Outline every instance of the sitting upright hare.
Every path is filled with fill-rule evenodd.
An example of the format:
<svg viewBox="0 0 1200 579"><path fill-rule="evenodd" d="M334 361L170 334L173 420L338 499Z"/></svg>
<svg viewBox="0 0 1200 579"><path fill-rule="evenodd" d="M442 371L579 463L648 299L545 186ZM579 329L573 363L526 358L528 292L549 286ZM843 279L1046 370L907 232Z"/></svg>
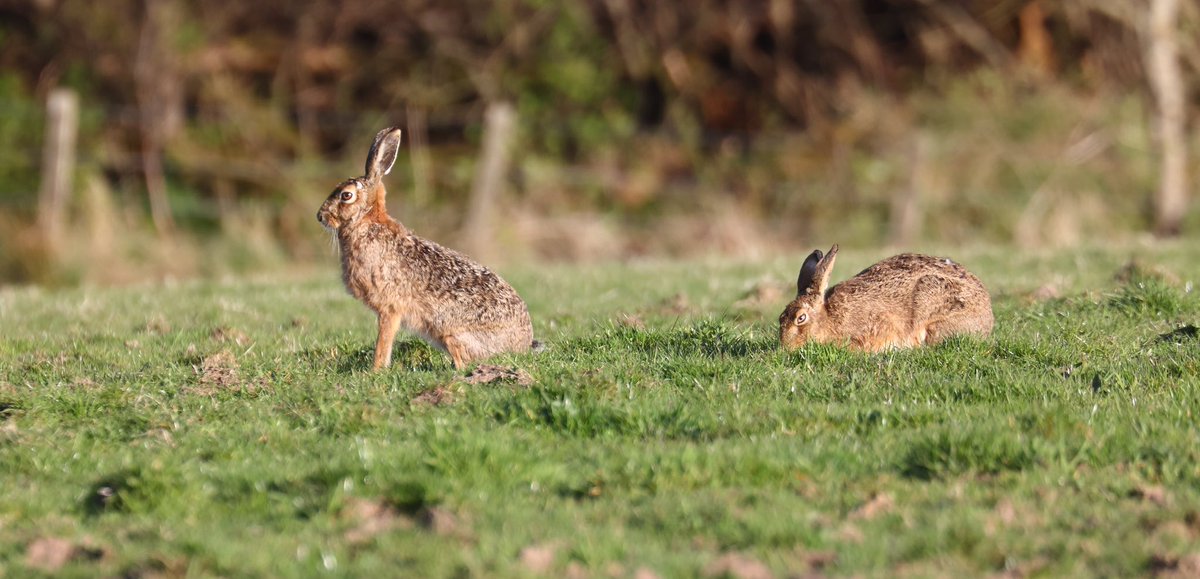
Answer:
<svg viewBox="0 0 1200 579"><path fill-rule="evenodd" d="M916 254L901 254L880 261L855 276L827 290L829 277L839 248L835 244L825 256L817 249L806 260L798 276L796 297L779 317L781 346L789 350L798 348L810 341L821 343L841 343L860 350L875 351L932 344L956 334L990 335L994 323L989 294L979 279L960 265L948 259Z"/></svg>
<svg viewBox="0 0 1200 579"><path fill-rule="evenodd" d="M390 366L393 341L397 330L402 327L451 355L454 366L461 369L470 362L504 352L525 352L533 347L531 320L524 302L510 285L491 271L459 253L417 236L387 214L383 176L390 172L400 149L401 129L389 128L379 131L367 156L364 176L341 182L318 210L317 219L324 227L335 232L340 250L343 278L348 291L378 315L378 332L373 369Z"/></svg>

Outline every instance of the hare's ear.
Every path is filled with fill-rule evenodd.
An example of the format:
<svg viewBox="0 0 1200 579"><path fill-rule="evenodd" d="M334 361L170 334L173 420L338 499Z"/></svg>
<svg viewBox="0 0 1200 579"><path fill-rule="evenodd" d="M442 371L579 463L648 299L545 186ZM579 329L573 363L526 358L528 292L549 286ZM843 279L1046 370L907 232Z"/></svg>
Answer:
<svg viewBox="0 0 1200 579"><path fill-rule="evenodd" d="M823 255L820 250L814 250L806 259L799 273L797 280L797 296L803 295L807 293L812 293L811 290L818 267L822 259Z"/></svg>
<svg viewBox="0 0 1200 579"><path fill-rule="evenodd" d="M834 244L826 255L819 250L815 250L806 260L797 279L797 296L809 294L823 295L828 287L828 280L837 256L838 246Z"/></svg>
<svg viewBox="0 0 1200 579"><path fill-rule="evenodd" d="M368 182L373 184L379 182L383 176L388 174L397 159L400 148L402 130L396 127L388 127L378 133L368 154L365 167L365 176Z"/></svg>
<svg viewBox="0 0 1200 579"><path fill-rule="evenodd" d="M835 243L820 261L816 268L816 272L814 276L815 290L817 294L824 295L828 287L829 278L836 260L839 246Z"/></svg>

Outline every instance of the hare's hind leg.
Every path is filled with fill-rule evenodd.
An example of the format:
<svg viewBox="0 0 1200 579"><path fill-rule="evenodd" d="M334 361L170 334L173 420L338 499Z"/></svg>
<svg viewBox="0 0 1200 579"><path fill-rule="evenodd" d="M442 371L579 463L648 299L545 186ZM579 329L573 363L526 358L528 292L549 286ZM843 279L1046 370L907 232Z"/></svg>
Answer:
<svg viewBox="0 0 1200 579"><path fill-rule="evenodd" d="M913 337L917 344L935 344L951 336L963 334L988 335L992 328L993 321L990 305L981 307L980 303L988 303L986 291L980 299L978 290L957 280L935 275L928 275L918 279L912 308L914 326Z"/></svg>
<svg viewBox="0 0 1200 579"><path fill-rule="evenodd" d="M950 337L957 335L969 334L984 337L990 334L993 322L990 312L986 314L970 311L961 311L930 321L925 327L925 336L924 343L929 344L935 344Z"/></svg>
<svg viewBox="0 0 1200 579"><path fill-rule="evenodd" d="M451 356L454 368L460 370L464 368L471 358L467 348L463 341L457 336L446 336L443 340L447 353Z"/></svg>
<svg viewBox="0 0 1200 579"><path fill-rule="evenodd" d="M390 366L394 339L399 327L401 320L400 316L394 313L386 312L380 312L378 316L378 335L374 355L373 371Z"/></svg>
<svg viewBox="0 0 1200 579"><path fill-rule="evenodd" d="M457 369L461 369L471 362L485 359L496 354L511 350L504 348L505 334L487 330L481 331L476 330L461 332L444 338L446 350L451 356Z"/></svg>

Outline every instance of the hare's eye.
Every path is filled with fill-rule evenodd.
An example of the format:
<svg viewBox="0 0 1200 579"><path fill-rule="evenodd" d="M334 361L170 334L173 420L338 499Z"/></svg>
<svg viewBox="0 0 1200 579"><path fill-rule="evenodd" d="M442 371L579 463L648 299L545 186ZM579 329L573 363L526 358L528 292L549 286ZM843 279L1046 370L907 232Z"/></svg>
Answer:
<svg viewBox="0 0 1200 579"><path fill-rule="evenodd" d="M807 322L808 317L806 313L801 313L795 320L795 325L801 325Z"/></svg>
<svg viewBox="0 0 1200 579"><path fill-rule="evenodd" d="M340 193L340 198L343 203L350 203L354 201L356 195L354 191L349 190L345 190Z"/></svg>

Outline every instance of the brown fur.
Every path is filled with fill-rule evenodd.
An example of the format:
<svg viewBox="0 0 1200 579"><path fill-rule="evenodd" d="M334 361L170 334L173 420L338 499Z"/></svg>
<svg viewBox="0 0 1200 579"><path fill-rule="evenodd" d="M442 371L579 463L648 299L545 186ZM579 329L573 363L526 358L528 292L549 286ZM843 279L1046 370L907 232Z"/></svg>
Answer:
<svg viewBox="0 0 1200 579"><path fill-rule="evenodd" d="M491 271L462 254L415 235L386 213L386 191L381 177L388 173L399 149L400 129L390 128L379 132L368 156L365 176L341 182L318 211L317 220L335 232L341 253L343 280L348 291L378 315L378 332L373 369L390 366L393 339L400 327L417 335L450 355L456 368L502 352L527 352L533 345L531 321L525 303L510 285Z"/></svg>
<svg viewBox="0 0 1200 579"><path fill-rule="evenodd" d="M826 290L828 279L837 255L835 244L826 256L815 250L807 259L797 282L797 295L780 316L780 343L786 349L796 349L811 341L822 343L840 343L856 349L871 351L911 347L936 343L950 336L961 334L990 335L994 324L990 296L980 280L960 265L948 259L916 254L900 254L876 263L854 277Z"/></svg>

